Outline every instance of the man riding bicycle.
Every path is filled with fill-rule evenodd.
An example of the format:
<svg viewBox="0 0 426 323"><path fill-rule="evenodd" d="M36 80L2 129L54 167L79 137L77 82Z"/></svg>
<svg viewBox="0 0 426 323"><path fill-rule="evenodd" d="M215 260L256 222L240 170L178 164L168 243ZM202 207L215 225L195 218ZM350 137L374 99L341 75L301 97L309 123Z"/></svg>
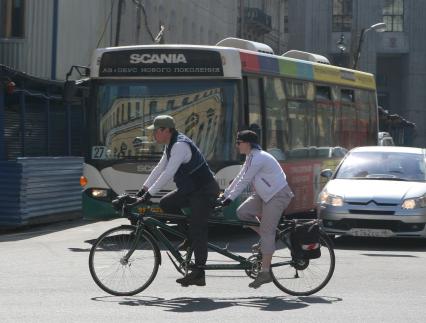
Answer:
<svg viewBox="0 0 426 323"><path fill-rule="evenodd" d="M163 156L143 185L142 189L138 193L140 203L148 200L173 178L177 188L160 199L160 207L164 212L176 214L180 213L182 208L191 207L191 213L189 224L189 242L194 253L195 261L195 268L184 277L175 281L184 286L194 285L205 286L205 273L202 268L206 263L208 254L207 250L208 236L208 219L213 209L214 203L219 193L219 187L204 157L192 140L175 129L175 120L169 115L159 115L154 120L153 125L147 128L154 131L154 138L157 143L165 144Z"/></svg>

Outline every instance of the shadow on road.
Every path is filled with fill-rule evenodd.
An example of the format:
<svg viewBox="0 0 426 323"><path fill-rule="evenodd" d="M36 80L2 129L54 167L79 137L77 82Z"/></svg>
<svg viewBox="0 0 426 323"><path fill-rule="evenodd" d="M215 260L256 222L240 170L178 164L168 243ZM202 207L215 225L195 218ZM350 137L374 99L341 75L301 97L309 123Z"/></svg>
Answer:
<svg viewBox="0 0 426 323"><path fill-rule="evenodd" d="M0 242L11 241L17 241L24 240L43 235L61 231L77 227L88 225L95 222L82 219L74 219L70 220L53 223L45 224L40 224L13 229L4 230L0 231Z"/></svg>
<svg viewBox="0 0 426 323"><path fill-rule="evenodd" d="M335 249L351 250L380 251L422 251L426 251L426 239L412 238L371 238L357 237L343 236L335 239L334 242Z"/></svg>
<svg viewBox="0 0 426 323"><path fill-rule="evenodd" d="M306 297L257 297L235 298L203 298L181 297L168 299L156 297L126 297L122 298L110 296L104 297L96 297L91 299L95 301L116 303L120 305L135 306L150 306L163 308L167 311L174 312L206 312L231 307L244 307L257 308L263 311L283 311L299 309L309 306L311 304L332 304L343 300L340 298L316 296Z"/></svg>

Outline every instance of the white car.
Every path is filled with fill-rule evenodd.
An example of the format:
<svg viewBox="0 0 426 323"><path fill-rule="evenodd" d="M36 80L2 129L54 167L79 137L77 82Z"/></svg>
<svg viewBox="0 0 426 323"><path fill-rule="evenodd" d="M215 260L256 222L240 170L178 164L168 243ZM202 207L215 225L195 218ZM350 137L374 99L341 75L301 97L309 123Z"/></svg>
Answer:
<svg viewBox="0 0 426 323"><path fill-rule="evenodd" d="M384 146L371 146L352 149L341 162L334 173L329 169L321 171L321 175L330 179L318 196L317 207L318 217L323 220L324 230L331 235L374 236L372 237L426 237L426 178L425 149L408 147Z"/></svg>

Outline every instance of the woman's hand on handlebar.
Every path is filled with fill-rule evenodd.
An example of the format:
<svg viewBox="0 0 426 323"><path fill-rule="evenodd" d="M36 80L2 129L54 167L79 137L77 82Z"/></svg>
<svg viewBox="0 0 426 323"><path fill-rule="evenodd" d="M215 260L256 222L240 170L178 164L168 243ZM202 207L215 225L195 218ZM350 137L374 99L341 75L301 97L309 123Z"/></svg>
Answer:
<svg viewBox="0 0 426 323"><path fill-rule="evenodd" d="M229 206L232 202L232 200L228 198L226 198L223 196L219 197L216 201L216 206L217 208L221 208Z"/></svg>

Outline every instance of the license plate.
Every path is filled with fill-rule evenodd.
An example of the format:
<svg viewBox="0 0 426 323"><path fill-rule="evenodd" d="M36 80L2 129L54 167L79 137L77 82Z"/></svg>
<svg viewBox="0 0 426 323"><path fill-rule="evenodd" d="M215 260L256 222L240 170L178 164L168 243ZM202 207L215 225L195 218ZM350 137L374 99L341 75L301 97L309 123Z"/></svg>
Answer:
<svg viewBox="0 0 426 323"><path fill-rule="evenodd" d="M393 231L386 229L369 229L357 228L353 228L355 229L351 229L348 233L353 236L366 237L389 237L393 235Z"/></svg>

